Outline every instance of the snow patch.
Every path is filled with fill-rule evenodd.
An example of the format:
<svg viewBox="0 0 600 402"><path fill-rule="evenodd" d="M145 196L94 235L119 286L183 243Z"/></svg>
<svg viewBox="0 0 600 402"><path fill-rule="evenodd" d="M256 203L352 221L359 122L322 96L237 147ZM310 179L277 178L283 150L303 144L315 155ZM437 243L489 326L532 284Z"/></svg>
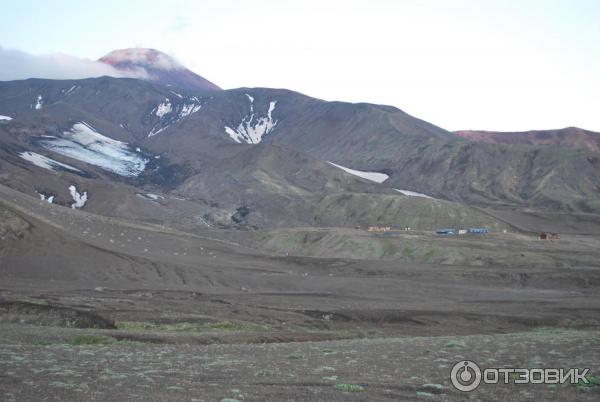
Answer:
<svg viewBox="0 0 600 402"><path fill-rule="evenodd" d="M1 115L0 116L0 121L11 121L12 119L12 117Z"/></svg>
<svg viewBox="0 0 600 402"><path fill-rule="evenodd" d="M211 227L210 223L204 218L202 216L198 216L198 221L208 227Z"/></svg>
<svg viewBox="0 0 600 402"><path fill-rule="evenodd" d="M75 172L82 173L82 171L72 166L56 161L52 159L36 153L34 152L27 151L19 153L19 156L23 159L28 161L37 166L45 169L54 171L61 168Z"/></svg>
<svg viewBox="0 0 600 402"><path fill-rule="evenodd" d="M247 94L246 95L248 98L250 102L250 109L251 113L254 113L254 99L251 95Z"/></svg>
<svg viewBox="0 0 600 402"><path fill-rule="evenodd" d="M196 112L201 109L202 105L200 104L190 103L192 104L183 104L181 111L179 114L180 119L182 119Z"/></svg>
<svg viewBox="0 0 600 402"><path fill-rule="evenodd" d="M169 98L165 98L164 102L159 104L154 110L155 110L155 114L160 118L169 113L172 111L172 106L170 102Z"/></svg>
<svg viewBox="0 0 600 402"><path fill-rule="evenodd" d="M68 187L70 194L74 201L74 203L70 205L72 209L79 209L83 207L86 203L88 199L87 192L83 192L83 194L80 194L77 190L76 186L72 185Z"/></svg>
<svg viewBox="0 0 600 402"><path fill-rule="evenodd" d="M41 109L43 104L43 100L42 95L38 95L37 100L36 98L36 103L34 107L36 110L40 110Z"/></svg>
<svg viewBox="0 0 600 402"><path fill-rule="evenodd" d="M382 183L390 177L386 174L377 172L373 172L356 170L339 165L332 162L327 162L331 165L341 169L350 174L378 183Z"/></svg>
<svg viewBox="0 0 600 402"><path fill-rule="evenodd" d="M45 201L52 204L55 197L56 196L52 195L48 196L42 193L38 193L40 192L36 193L39 195L41 201Z"/></svg>
<svg viewBox="0 0 600 402"><path fill-rule="evenodd" d="M160 199L164 199L164 197L156 194L150 193L143 194L141 193L136 193L137 196L146 200L154 201L158 201Z"/></svg>
<svg viewBox="0 0 600 402"><path fill-rule="evenodd" d="M137 176L144 171L148 159L142 157L135 152L129 150L128 144L105 136L99 133L85 122L81 122L75 124L71 130L63 133L61 138L48 139L41 141L42 146L52 151L89 164L97 166L107 171L126 177L133 177Z"/></svg>
<svg viewBox="0 0 600 402"><path fill-rule="evenodd" d="M160 133L167 129L171 125L180 122L185 118L201 109L202 105L197 97L185 98L178 94L174 93L184 99L185 99L184 103L172 104L168 98L166 98L164 103L159 104L153 111L153 114L159 117L159 122L154 125L154 126L148 134L148 138Z"/></svg>
<svg viewBox="0 0 600 402"><path fill-rule="evenodd" d="M79 87L80 86L74 85L72 87L67 90L64 94L66 96L68 96L74 93Z"/></svg>
<svg viewBox="0 0 600 402"><path fill-rule="evenodd" d="M148 139L149 138L160 133L165 130L170 126L168 125L164 127L154 127L150 132L148 135Z"/></svg>
<svg viewBox="0 0 600 402"><path fill-rule="evenodd" d="M435 199L435 198L422 193L412 191L408 190L394 189L394 190L399 192L403 194L404 195L414 197L420 197L430 199Z"/></svg>
<svg viewBox="0 0 600 402"><path fill-rule="evenodd" d="M277 101L270 101L267 116L259 117L255 117L254 106L254 99L251 95L246 94L250 102L250 115L245 116L237 127L238 128L232 128L228 126L224 127L225 131L230 137L233 140L238 143L257 144L261 142L263 137L271 132L277 124L277 120L273 120L272 113L275 109Z"/></svg>

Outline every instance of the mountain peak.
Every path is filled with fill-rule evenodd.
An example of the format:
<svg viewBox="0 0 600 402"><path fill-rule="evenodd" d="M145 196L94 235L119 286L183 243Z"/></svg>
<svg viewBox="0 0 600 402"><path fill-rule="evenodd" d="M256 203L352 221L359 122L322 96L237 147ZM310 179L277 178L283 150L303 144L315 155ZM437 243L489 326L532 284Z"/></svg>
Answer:
<svg viewBox="0 0 600 402"><path fill-rule="evenodd" d="M159 83L165 85L194 90L213 91L222 89L216 85L188 69L174 58L158 50L149 48L130 48L114 50L101 58L98 61L112 66L119 70L129 72L140 72L148 79Z"/></svg>
<svg viewBox="0 0 600 402"><path fill-rule="evenodd" d="M172 57L155 49L147 48L128 48L115 50L102 57L99 61L109 64L117 68L131 68L132 66L158 69L163 70L177 70L186 69L179 62Z"/></svg>

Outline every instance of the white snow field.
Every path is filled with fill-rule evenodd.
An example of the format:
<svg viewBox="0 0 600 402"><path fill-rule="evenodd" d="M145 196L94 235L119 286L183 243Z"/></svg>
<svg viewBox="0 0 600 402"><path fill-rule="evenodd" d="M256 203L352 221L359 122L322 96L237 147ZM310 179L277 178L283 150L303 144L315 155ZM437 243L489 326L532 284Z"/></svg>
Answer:
<svg viewBox="0 0 600 402"><path fill-rule="evenodd" d="M386 174L377 172L362 171L349 168L336 164L332 162L327 162L331 165L341 169L350 174L378 183L382 183L390 177Z"/></svg>
<svg viewBox="0 0 600 402"><path fill-rule="evenodd" d="M59 162L52 159L36 153L34 152L26 151L19 154L22 159L26 160L39 167L50 170L55 171L61 168L75 172L80 172L82 171L70 165Z"/></svg>
<svg viewBox="0 0 600 402"><path fill-rule="evenodd" d="M418 197L420 197L430 199L435 199L435 198L425 194L408 190L394 189L394 190L399 192L407 196Z"/></svg>
<svg viewBox="0 0 600 402"><path fill-rule="evenodd" d="M75 124L70 131L63 132L61 138L55 137L41 141L42 146L52 151L89 164L97 166L107 171L126 177L133 177L137 176L144 171L146 164L148 160L134 151L129 149L128 144L117 140L112 139L101 134L84 122L80 122Z"/></svg>

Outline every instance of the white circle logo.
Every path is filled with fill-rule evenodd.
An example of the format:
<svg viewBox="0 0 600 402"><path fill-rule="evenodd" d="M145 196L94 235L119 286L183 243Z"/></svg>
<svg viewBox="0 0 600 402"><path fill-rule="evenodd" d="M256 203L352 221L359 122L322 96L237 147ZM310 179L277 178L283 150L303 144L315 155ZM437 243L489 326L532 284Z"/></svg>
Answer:
<svg viewBox="0 0 600 402"><path fill-rule="evenodd" d="M451 381L454 387L460 391L467 392L474 390L479 386L482 378L481 371L478 365L474 361L463 360L454 365L451 372Z"/></svg>

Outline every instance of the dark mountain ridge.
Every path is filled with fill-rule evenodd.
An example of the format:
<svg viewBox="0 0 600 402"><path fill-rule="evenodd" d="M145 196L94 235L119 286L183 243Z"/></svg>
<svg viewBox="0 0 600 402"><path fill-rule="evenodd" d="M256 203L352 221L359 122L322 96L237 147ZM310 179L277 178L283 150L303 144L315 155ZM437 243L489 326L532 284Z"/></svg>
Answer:
<svg viewBox="0 0 600 402"><path fill-rule="evenodd" d="M482 206L592 212L600 212L599 155L593 151L536 146L527 147L466 141L445 130L411 116L394 107L359 103L327 102L288 90L261 88L243 88L211 92L172 88L151 81L101 77L84 80L27 80L0 83L0 115L10 116L13 120L1 122L3 170L37 169L18 156L18 152L34 152L80 169L95 183L121 183L125 186L143 187L201 204L202 218L215 224L229 225L234 214L239 223L257 227L264 225L340 225L368 224L376 219L400 223L391 210L398 207L394 201L407 198L392 189L412 190L445 200ZM134 177L124 177L81 159L82 146L73 143L73 138L80 140L86 125L101 136L121 142L125 157L135 161L146 160L143 172ZM381 184L363 180L325 162L329 161L353 169L385 173L390 177ZM353 207L339 199L338 211L331 205L332 196L351 195ZM6 180L6 184L23 189L26 185L15 183L17 175ZM250 208L250 212L239 220L238 208ZM86 133L102 143L111 143L95 134ZM348 219L343 210L363 215ZM377 218L373 218L369 209L374 205ZM63 181L74 172L62 172ZM107 206L96 206L103 211L111 211ZM423 204L435 202L421 198ZM94 208L92 200L87 208Z"/></svg>

